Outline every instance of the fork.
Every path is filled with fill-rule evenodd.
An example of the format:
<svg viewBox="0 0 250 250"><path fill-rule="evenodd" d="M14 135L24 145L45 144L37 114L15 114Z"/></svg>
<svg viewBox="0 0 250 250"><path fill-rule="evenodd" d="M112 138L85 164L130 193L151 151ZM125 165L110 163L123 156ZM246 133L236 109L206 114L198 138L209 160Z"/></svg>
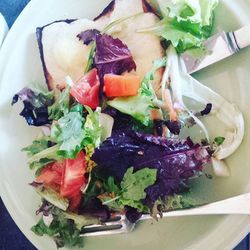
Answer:
<svg viewBox="0 0 250 250"><path fill-rule="evenodd" d="M163 213L161 218L174 217L186 216L209 215L250 215L250 193L240 195L236 196L223 200L194 208L186 209L182 209ZM133 231L135 227L136 223L139 221L153 219L150 214L143 214L140 219L136 222L132 223L127 219L125 215L120 214L116 214L114 217L108 220L104 221L104 223L100 225L92 225L84 227L81 232L81 236L90 236L111 235L115 234L128 233Z"/></svg>

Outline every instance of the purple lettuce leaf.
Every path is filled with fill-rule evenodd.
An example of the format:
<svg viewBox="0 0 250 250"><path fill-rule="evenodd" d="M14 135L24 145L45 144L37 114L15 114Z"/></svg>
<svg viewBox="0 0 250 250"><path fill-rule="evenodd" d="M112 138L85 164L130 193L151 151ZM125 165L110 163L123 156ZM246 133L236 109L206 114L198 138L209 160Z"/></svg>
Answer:
<svg viewBox="0 0 250 250"><path fill-rule="evenodd" d="M213 108L212 103L208 103L205 108L205 109L200 112L201 116L203 116L208 115L212 110L212 106Z"/></svg>
<svg viewBox="0 0 250 250"><path fill-rule="evenodd" d="M45 216L49 216L51 214L51 210L53 207L53 205L47 201L46 200L42 200L42 203L38 210L36 211L36 215L40 214L41 213Z"/></svg>
<svg viewBox="0 0 250 250"><path fill-rule="evenodd" d="M163 135L163 122L165 121L158 119L157 119L153 121L153 125L154 129L156 135L161 136Z"/></svg>
<svg viewBox="0 0 250 250"><path fill-rule="evenodd" d="M95 41L96 37L96 36L100 34L100 31L95 29L91 29L84 31L77 35L77 38L78 36L79 40L82 40L85 45L89 45L92 41Z"/></svg>
<svg viewBox="0 0 250 250"><path fill-rule="evenodd" d="M139 220L142 215L142 213L138 212L139 211L135 208L130 207L126 207L126 212L125 214L127 219L132 223L134 223Z"/></svg>
<svg viewBox="0 0 250 250"><path fill-rule="evenodd" d="M110 218L110 213L107 207L103 205L99 199L96 198L88 200L86 203L81 204L80 211L79 209L79 214L84 215L89 215L101 219L99 220L104 220L104 221Z"/></svg>
<svg viewBox="0 0 250 250"><path fill-rule="evenodd" d="M168 139L140 133L134 133L132 132L124 133L119 132L106 140L102 144L94 153L92 159L98 164L97 173L100 175L114 176L120 182L128 167L134 166L135 171L146 167L158 169L157 180L155 184L147 189L146 203L151 204L160 197L163 197L184 191L188 186L188 180L192 177L198 176L203 169L205 164L210 160L209 154L207 152L201 145L193 143L189 138L185 140L173 139Z"/></svg>
<svg viewBox="0 0 250 250"><path fill-rule="evenodd" d="M102 81L105 74L110 74L108 73L119 75L127 71L132 71L130 70L136 69L136 65L128 48L122 41L118 39L119 38L115 39L108 35L96 35L96 52L94 60L94 64L98 71L99 77Z"/></svg>
<svg viewBox="0 0 250 250"><path fill-rule="evenodd" d="M110 115L114 120L114 124L112 129L112 133L118 130L120 131L123 130L132 130L133 126L133 118L130 116L126 114L122 113L116 109L109 106L103 111L106 114Z"/></svg>
<svg viewBox="0 0 250 250"><path fill-rule="evenodd" d="M112 106L109 106L103 110L104 113L109 115L113 117L114 119L114 124L112 130L112 134L117 134L117 132L122 131L131 131L147 133L153 134L154 130L154 126L153 122L151 125L151 123L147 126L144 125L129 115L122 113L116 109L111 107Z"/></svg>
<svg viewBox="0 0 250 250"><path fill-rule="evenodd" d="M176 120L178 121L174 121L166 120L168 121L164 121L164 123L172 134L177 135L179 135L181 130L181 125L180 121Z"/></svg>
<svg viewBox="0 0 250 250"><path fill-rule="evenodd" d="M163 127L166 126L171 133L175 135L179 135L181 130L181 123L179 121L161 120L154 120L154 129L157 135L162 136L163 134Z"/></svg>
<svg viewBox="0 0 250 250"><path fill-rule="evenodd" d="M22 101L24 106L24 107L20 114L22 116L25 118L28 125L37 126L41 126L49 123L50 122L48 114L48 106L52 105L53 101L53 97L52 93L39 93L31 89L26 87L16 94L14 96L12 100L12 105L13 105L18 102L18 100Z"/></svg>

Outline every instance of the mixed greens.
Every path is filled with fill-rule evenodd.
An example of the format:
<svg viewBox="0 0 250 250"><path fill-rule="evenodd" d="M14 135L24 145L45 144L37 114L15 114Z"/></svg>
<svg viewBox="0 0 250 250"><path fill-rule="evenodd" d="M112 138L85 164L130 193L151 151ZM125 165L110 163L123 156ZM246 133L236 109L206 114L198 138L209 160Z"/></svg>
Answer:
<svg viewBox="0 0 250 250"><path fill-rule="evenodd" d="M201 84L188 75L178 53L195 49L202 50L202 41L210 36L213 25L213 11L218 4L217 0L188 1L154 0L147 2L147 7L153 13L140 13L117 20L110 20L103 29L84 29L75 36L80 47L86 49L87 62L81 69L81 76L75 82L70 75L64 75L64 81L58 84L45 62L46 55L42 46L41 33L47 26L37 29L38 40L46 78L50 90L44 91L26 87L14 96L12 104L22 100L24 107L20 115L24 117L29 125L42 127L43 134L35 139L32 144L23 149L27 154L30 169L35 171L35 180L31 184L42 199L41 207L36 211L43 216L32 229L38 235L48 235L53 237L58 247L69 246L83 246L82 232L87 225L102 223L117 213L125 214L130 221L135 222L144 213L149 213L156 219L164 212L177 209L190 208L203 203L189 198L189 185L192 180L206 174L205 170L209 163L213 163L215 174L227 176L230 171L222 160L234 152L240 144L243 136L244 126L242 116L236 107L214 92ZM162 55L153 62L142 78L138 72L142 68L133 48L129 46L116 35L128 27L130 22L142 18L153 18L155 25L137 30L139 34L147 33L154 43L160 45L163 38L166 51L161 47ZM201 120L204 116L214 114L231 132L211 139L206 127ZM185 101L186 96L201 105L201 110L190 109ZM115 12L121 2L129 4L128 0L112 2L110 9ZM202 138L196 138L189 132L189 128L195 128L198 134L202 134ZM66 20L66 25L74 25L74 20ZM145 1L138 0L133 2L142 5ZM148 51L144 51L145 61Z"/></svg>
<svg viewBox="0 0 250 250"><path fill-rule="evenodd" d="M210 36L212 31L213 25L213 20L214 16L213 11L217 7L219 0L213 0L209 1L199 0L195 1L191 0L179 0L175 1L167 0L149 0L149 2L155 9L157 14L161 17L161 21L156 25L147 29L142 30L143 32L147 31L151 31L161 36L168 41L170 41L175 48L176 48L177 52L182 53L190 49L198 49L202 53L202 42Z"/></svg>

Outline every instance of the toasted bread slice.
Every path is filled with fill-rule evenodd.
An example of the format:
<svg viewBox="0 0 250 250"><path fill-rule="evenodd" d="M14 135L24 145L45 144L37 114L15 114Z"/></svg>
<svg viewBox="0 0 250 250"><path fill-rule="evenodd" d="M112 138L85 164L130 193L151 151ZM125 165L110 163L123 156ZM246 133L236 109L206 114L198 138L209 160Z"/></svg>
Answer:
<svg viewBox="0 0 250 250"><path fill-rule="evenodd" d="M144 0L115 0L110 3L99 16L92 21L87 19L69 20L58 21L37 29L37 35L41 58L45 76L49 89L61 88L65 86L65 78L68 74L75 82L83 75L90 49L90 47L83 44L76 36L83 31L90 29L94 29L103 30L107 25L116 20L129 16L140 13L142 14L129 19L113 27L109 32L112 36L121 40L128 46L136 63L137 67L136 71L131 74L137 74L143 79L147 72L152 68L152 64L154 60L163 57L164 52L161 46L160 39L155 35L144 33L138 33L136 30L154 25L158 20L157 16L152 13L144 13L149 10ZM161 78L162 72L158 71L154 82L156 91L158 91Z"/></svg>

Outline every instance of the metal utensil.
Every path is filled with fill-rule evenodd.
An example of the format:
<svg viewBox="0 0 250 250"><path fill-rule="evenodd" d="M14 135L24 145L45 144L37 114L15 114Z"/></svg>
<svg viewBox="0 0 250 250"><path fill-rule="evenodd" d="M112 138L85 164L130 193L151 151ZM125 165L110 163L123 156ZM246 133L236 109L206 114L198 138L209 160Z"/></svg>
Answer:
<svg viewBox="0 0 250 250"><path fill-rule="evenodd" d="M200 58L196 58L191 55L187 52L181 55L183 59L187 68L188 73L193 73L230 56L238 52L242 49L250 45L250 24L236 31L232 32L221 32L213 36L207 40L203 42L204 47L209 53Z"/></svg>
<svg viewBox="0 0 250 250"><path fill-rule="evenodd" d="M163 213L163 218L169 217L173 217L201 215L250 215L250 192L245 194L241 195L230 198L216 202L194 208L189 209L185 209L168 212ZM100 225L95 225L87 226L83 228L81 236L90 236L111 235L115 234L128 233L133 231L135 227L136 223L132 223L128 221L125 215L121 215L117 214L111 219L104 222ZM149 214L144 214L138 221L153 219Z"/></svg>

